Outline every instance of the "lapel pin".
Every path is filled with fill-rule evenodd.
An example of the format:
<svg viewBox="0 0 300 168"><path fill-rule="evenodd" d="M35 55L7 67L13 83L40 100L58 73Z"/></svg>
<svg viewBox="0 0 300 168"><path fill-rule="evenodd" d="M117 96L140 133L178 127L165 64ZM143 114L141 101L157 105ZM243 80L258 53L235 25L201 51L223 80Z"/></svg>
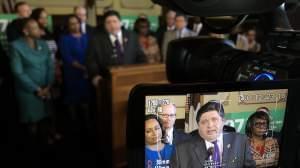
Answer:
<svg viewBox="0 0 300 168"><path fill-rule="evenodd" d="M124 39L124 43L127 43L128 40L129 39L125 37Z"/></svg>

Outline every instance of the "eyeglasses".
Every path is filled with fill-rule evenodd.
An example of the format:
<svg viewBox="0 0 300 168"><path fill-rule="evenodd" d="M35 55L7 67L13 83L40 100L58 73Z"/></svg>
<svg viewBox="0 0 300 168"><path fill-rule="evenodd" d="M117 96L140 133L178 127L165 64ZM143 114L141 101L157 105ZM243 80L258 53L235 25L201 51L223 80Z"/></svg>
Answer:
<svg viewBox="0 0 300 168"><path fill-rule="evenodd" d="M162 118L175 117L177 115L175 114L160 114L158 115L162 117Z"/></svg>
<svg viewBox="0 0 300 168"><path fill-rule="evenodd" d="M267 122L255 122L254 125L256 128L266 128L267 126Z"/></svg>

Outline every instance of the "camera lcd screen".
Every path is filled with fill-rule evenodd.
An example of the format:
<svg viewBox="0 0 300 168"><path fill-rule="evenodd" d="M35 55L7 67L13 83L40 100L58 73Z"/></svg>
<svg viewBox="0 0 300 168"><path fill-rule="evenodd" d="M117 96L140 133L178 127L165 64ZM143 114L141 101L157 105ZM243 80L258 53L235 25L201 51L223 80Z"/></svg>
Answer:
<svg viewBox="0 0 300 168"><path fill-rule="evenodd" d="M256 167L274 167L278 166L280 144L281 138L281 130L283 126L287 104L288 89L259 89L257 90L223 91L211 92L204 92L169 95L164 94L160 95L145 95L145 168L167 168L181 165L179 167L197 164L201 167L235 167L244 166L252 158ZM243 141L237 140L229 141L225 138L227 134L242 137ZM216 148L213 144L212 139L221 139ZM248 151L243 147L238 146L243 143L247 144ZM204 140L202 144L197 142L197 139ZM206 112L198 114L204 108ZM198 144L193 147L195 149L191 148L191 144ZM251 156L247 161L245 155Z"/></svg>

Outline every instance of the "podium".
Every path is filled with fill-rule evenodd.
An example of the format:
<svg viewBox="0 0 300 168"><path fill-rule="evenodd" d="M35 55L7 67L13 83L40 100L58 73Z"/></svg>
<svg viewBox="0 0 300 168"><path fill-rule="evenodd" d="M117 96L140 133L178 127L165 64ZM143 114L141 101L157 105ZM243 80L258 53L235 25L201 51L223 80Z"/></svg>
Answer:
<svg viewBox="0 0 300 168"><path fill-rule="evenodd" d="M132 65L115 67L111 67L109 71L109 79L103 79L99 82L99 86L96 88L97 104L97 115L96 113L97 129L98 139L101 146L101 150L105 150L107 153L105 161L111 162L111 167L118 168L124 167L127 165L126 152L126 128L127 106L130 91L135 85L143 83L167 83L165 68L165 64L144 64L142 65Z"/></svg>

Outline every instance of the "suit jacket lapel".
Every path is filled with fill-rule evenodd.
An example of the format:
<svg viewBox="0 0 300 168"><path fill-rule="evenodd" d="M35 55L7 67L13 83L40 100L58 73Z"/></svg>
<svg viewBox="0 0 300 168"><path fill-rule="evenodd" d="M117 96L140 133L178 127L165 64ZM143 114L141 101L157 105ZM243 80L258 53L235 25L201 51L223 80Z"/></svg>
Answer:
<svg viewBox="0 0 300 168"><path fill-rule="evenodd" d="M109 51L113 51L113 47L114 49L113 44L113 43L110 38L110 34L109 33L105 33L105 40L104 41L108 42L104 45L109 48L106 49ZM101 47L100 45L99 47Z"/></svg>
<svg viewBox="0 0 300 168"><path fill-rule="evenodd" d="M127 54L128 50L127 48L128 46L129 36L129 32L125 31L122 31L122 42L123 46L124 58L124 63L127 63L128 62L127 58L128 59L127 55L129 54Z"/></svg>
<svg viewBox="0 0 300 168"><path fill-rule="evenodd" d="M230 156L229 157L232 146L231 141L232 143L231 136L228 136L228 133L223 133L223 149L222 158L222 162L226 164L227 161L228 163Z"/></svg>
<svg viewBox="0 0 300 168"><path fill-rule="evenodd" d="M127 31L122 31L122 36L123 36L122 38L123 42L122 40L123 46L124 51L126 51L127 43L128 43L129 35Z"/></svg>
<svg viewBox="0 0 300 168"><path fill-rule="evenodd" d="M207 156L207 152L205 143L203 139L199 136L198 135L196 139L195 137L194 144L194 145L193 149L197 158L199 162L199 167L203 167Z"/></svg>
<svg viewBox="0 0 300 168"><path fill-rule="evenodd" d="M175 128L173 131L173 138L172 142L173 140L172 144L175 145L177 143L176 140L177 133Z"/></svg>
<svg viewBox="0 0 300 168"><path fill-rule="evenodd" d="M117 58L115 51L114 53L115 48L114 50L114 45L110 38L110 34L106 32L103 37L104 38L103 41L103 46L97 46L100 47L104 48L105 53L104 56L110 65L112 65L116 63L116 58L117 60L116 56Z"/></svg>

